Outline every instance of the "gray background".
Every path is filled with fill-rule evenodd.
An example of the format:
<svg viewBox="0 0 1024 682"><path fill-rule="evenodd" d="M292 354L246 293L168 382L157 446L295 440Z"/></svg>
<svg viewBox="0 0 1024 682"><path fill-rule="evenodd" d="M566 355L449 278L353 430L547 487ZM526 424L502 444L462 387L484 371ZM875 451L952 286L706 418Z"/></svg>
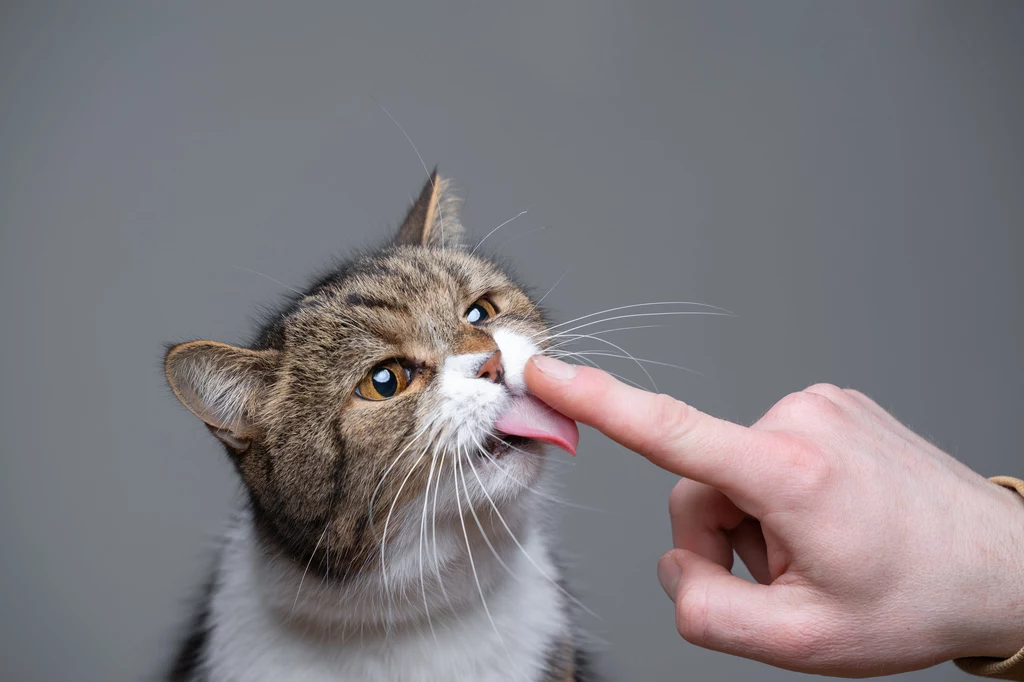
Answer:
<svg viewBox="0 0 1024 682"><path fill-rule="evenodd" d="M294 286L335 255L376 240L395 225L424 176L411 146L373 100L380 100L404 126L427 160L458 180L468 197L464 220L477 237L527 207L531 211L491 237L541 292L573 267L546 301L561 319L629 302L682 299L714 303L738 312L736 319L691 317L618 336L638 356L686 365L704 376L659 370L660 387L713 413L749 424L786 393L820 380L858 387L984 474L1024 472L1018 424L1024 411L1024 4L1008 2L595 3L571 0L554 3L346 5L338 3L4 3L0 12L0 392L0 615L0 677L6 680L128 680L152 677L208 566L211 544L239 493L232 470L209 435L165 390L159 366L163 343L197 336L242 343L259 306L274 302L285 288L250 269ZM673 477L586 430L575 466L560 467L565 498L603 511L562 511L562 534L583 599L605 619L588 623L607 640L607 661L622 680L787 680L798 675L696 649L677 638L669 605L655 579L655 560L670 542L665 506ZM948 664L907 677L940 681L963 676Z"/></svg>

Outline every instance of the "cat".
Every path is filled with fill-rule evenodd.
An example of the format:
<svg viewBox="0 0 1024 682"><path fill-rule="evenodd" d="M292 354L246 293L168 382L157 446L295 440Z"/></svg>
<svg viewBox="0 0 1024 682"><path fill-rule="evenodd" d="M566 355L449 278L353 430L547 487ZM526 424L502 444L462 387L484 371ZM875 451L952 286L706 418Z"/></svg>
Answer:
<svg viewBox="0 0 1024 682"><path fill-rule="evenodd" d="M261 329L250 348L193 340L167 349L164 372L174 394L221 442L245 485L247 503L232 522L191 630L166 678L172 682L303 681L580 682L593 679L573 604L553 555L540 491L547 443L574 453L579 436L575 423L541 404L526 391L522 374L529 357L546 349L549 323L527 293L496 262L468 250L458 216L459 201L435 169L389 245L351 259L295 297Z"/></svg>

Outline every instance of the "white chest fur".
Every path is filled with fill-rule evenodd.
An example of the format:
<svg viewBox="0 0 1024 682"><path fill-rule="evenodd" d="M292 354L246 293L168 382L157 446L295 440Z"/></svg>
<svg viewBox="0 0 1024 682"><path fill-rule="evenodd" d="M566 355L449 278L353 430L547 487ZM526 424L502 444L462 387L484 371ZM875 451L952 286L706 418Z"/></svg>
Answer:
<svg viewBox="0 0 1024 682"><path fill-rule="evenodd" d="M457 617L434 618L432 632L425 622L388 633L350 630L344 633L305 628L268 606L266 580L260 577L261 552L247 522L231 533L223 556L219 584L211 603L211 630L205 668L210 682L356 682L535 682L543 679L546 658L557 641L570 631L562 593L518 551L504 559L515 575L496 580L486 596L490 619L481 604L460 610ZM557 575L541 533L535 529L526 539L524 548L549 577Z"/></svg>

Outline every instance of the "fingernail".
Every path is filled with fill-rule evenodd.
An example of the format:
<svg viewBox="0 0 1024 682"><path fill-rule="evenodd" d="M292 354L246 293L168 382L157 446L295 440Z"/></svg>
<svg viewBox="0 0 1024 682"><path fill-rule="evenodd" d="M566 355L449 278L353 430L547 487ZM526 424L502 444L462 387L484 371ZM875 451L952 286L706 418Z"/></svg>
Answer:
<svg viewBox="0 0 1024 682"><path fill-rule="evenodd" d="M555 379L564 381L572 379L577 376L579 370L578 366L572 365L550 357L541 355L534 355L531 360L539 370L545 374Z"/></svg>
<svg viewBox="0 0 1024 682"><path fill-rule="evenodd" d="M681 576L681 568L672 554L666 554L661 557L658 563L657 571L660 584L670 599L675 600L677 586Z"/></svg>

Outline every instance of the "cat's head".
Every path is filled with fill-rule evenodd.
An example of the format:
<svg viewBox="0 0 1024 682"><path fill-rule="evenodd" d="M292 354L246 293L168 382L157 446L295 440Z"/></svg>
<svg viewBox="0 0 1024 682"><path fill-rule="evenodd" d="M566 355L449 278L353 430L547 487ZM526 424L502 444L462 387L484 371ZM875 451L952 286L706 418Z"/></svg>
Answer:
<svg viewBox="0 0 1024 682"><path fill-rule="evenodd" d="M392 245L349 261L298 296L263 328L252 347L243 348L210 341L195 341L172 346L165 357L166 377L177 398L223 442L248 491L256 527L266 542L308 567L340 577L366 571L382 555L382 546L413 547L425 521L443 526L471 509L515 518L522 499L542 471L541 440L575 448L575 424L549 412L525 392L523 373L528 358L546 347L547 323L530 296L497 264L464 248L454 200L447 191L447 182L434 174L409 212Z"/></svg>

